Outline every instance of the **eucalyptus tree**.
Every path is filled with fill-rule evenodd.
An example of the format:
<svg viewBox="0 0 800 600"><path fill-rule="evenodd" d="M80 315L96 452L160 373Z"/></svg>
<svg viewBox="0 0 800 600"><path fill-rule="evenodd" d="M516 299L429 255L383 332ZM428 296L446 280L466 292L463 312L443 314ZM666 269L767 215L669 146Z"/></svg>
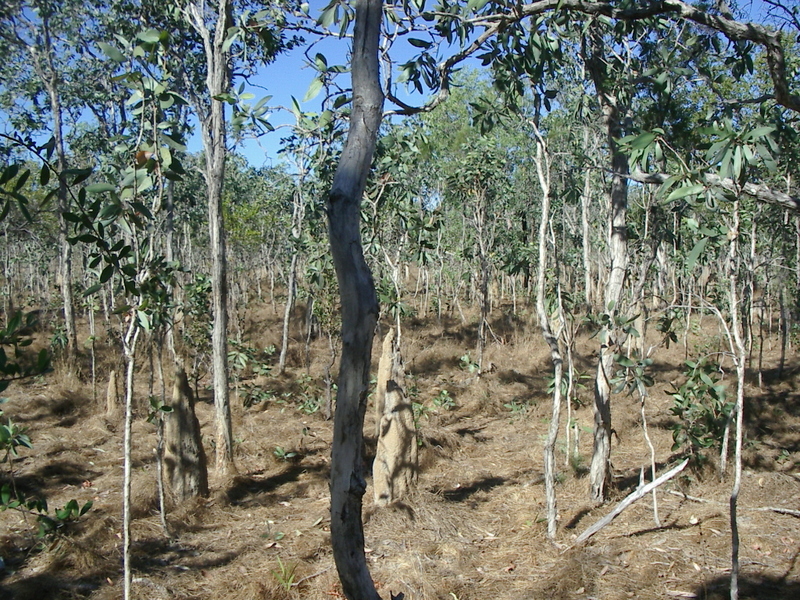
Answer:
<svg viewBox="0 0 800 600"><path fill-rule="evenodd" d="M102 10L103 2L88 4L69 0L52 2L35 0L4 3L0 20L0 47L5 58L0 71L5 82L0 95L3 110L11 121L10 125L18 132L39 135L52 134L58 172L64 172L70 167L66 137L86 103L80 86L71 85L78 70L84 68L80 63L83 56L74 40L91 37L92 19L86 17ZM60 265L60 284L63 301L64 317L70 360L74 360L78 349L75 319L75 301L73 291L73 247L67 242L68 224L62 215L69 210L69 196L66 183L61 182L56 196L59 229Z"/></svg>
<svg viewBox="0 0 800 600"><path fill-rule="evenodd" d="M233 469L233 443L230 420L227 356L228 315L227 310L228 281L223 202L223 188L226 158L229 152L228 127L232 124L240 129L247 117L263 124L263 110L245 104L249 97L241 88L233 89L234 66L240 69L236 74L248 74L256 64L272 59L283 47L283 39L276 21L282 20L282 6L272 5L255 12L248 3L237 3L227 0L211 3L200 1L167 6L147 0L142 2L119 2L114 4L115 10L133 15L150 26L143 41L151 44L163 34L170 38L168 69L174 76L176 89L192 108L199 123L204 152L203 174L208 211L209 243L212 266L212 308L214 317L212 337L213 372L217 430L217 470L224 476ZM234 118L229 120L225 112L228 105L234 106Z"/></svg>
<svg viewBox="0 0 800 600"><path fill-rule="evenodd" d="M331 535L334 558L345 595L352 600L375 600L379 598L366 563L362 519L362 498L366 490L363 459L363 424L365 415L373 334L378 314L378 304L372 275L363 255L360 227L361 204L374 153L382 116L384 96L381 86L378 55L384 4L379 0L356 0L354 15L348 13L348 19L356 18L351 51L352 107L347 136L327 200L330 246L340 291L342 318L342 350L334 426L331 472Z"/></svg>

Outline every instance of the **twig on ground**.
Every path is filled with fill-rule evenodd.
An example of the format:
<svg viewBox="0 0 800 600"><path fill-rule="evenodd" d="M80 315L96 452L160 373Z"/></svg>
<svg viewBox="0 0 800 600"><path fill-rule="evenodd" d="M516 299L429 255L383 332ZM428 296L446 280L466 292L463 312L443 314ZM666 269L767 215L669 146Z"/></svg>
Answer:
<svg viewBox="0 0 800 600"><path fill-rule="evenodd" d="M331 569L330 566L310 575L304 577L293 583L291 587L297 587L302 583L306 581L316 577L323 574Z"/></svg>

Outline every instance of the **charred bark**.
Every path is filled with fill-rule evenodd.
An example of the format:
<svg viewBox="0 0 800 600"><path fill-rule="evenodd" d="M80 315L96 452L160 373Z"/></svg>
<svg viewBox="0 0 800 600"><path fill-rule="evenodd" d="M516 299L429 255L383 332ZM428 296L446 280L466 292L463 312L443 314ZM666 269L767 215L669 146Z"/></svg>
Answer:
<svg viewBox="0 0 800 600"><path fill-rule="evenodd" d="M363 453L363 425L366 408L373 337L378 314L378 303L372 274L364 258L360 232L360 206L376 145L384 98L380 85L378 49L382 14L382 0L357 0L351 65L352 69L353 105L348 134L327 202L330 247L339 285L342 315L342 350L335 416L331 471L331 535L334 558L344 593L350 600L375 600L379 598L366 563L362 518L362 499L366 489Z"/></svg>

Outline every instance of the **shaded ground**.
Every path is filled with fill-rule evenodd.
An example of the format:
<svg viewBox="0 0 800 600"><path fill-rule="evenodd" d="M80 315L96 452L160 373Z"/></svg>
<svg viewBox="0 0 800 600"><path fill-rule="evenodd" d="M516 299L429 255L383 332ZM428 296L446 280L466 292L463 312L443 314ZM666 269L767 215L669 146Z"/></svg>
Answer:
<svg viewBox="0 0 800 600"><path fill-rule="evenodd" d="M421 467L418 490L398 507L374 510L370 488L364 502L369 564L382 596L403 591L410 600L454 600L727 598L730 554L728 507L731 480L721 481L711 468L688 472L663 487L657 496L661 527L655 525L651 497L639 501L581 548L569 548L578 534L610 511L614 503L638 485L641 468L649 464L649 453L642 437L638 399L616 396L613 459L617 487L611 504L599 507L589 505L585 467L591 452L591 400L588 389L580 392L581 404L573 412L581 455L569 463L560 445L558 494L561 525L555 546L545 538L542 445L550 410L546 390L548 358L537 330L520 317L492 324L498 338L487 350L486 360L496 367L480 381L459 365L459 358L473 349L474 329L451 317L443 324L419 316L404 332L404 352L413 400L427 407L420 412ZM236 405L234 419L238 476L229 481L212 481L212 497L169 508L167 535L157 516L155 427L145 421L143 407L134 426L134 598L147 599L341 599L330 550L328 484L331 423L296 408L311 395L323 396L321 377L328 354L326 341L313 346L310 382L297 382L305 374L300 324L286 376L259 380L274 396L248 409ZM36 446L12 462L16 487L29 495L45 494L52 509L71 500L95 502L90 513L42 546L34 540L35 518L12 511L0 513L0 555L7 565L0 578L0 599L120 599L121 423L106 419L88 383L62 380L55 374L10 390L6 413L27 426ZM793 354L783 380L774 377L777 349L765 350L764 388L748 387L746 465L740 502L741 598L800 599L800 519L760 508L800 509L800 404L798 366ZM661 471L673 465L669 385L680 373L685 348L679 345L657 354L656 379L646 409ZM277 342L279 318L266 308L251 320L254 347ZM208 455L213 456L212 406L200 401L198 408ZM590 367L597 340L582 339L577 347L582 370ZM453 411L434 405L433 400L444 389L456 401ZM147 372L139 380L138 396L145 395ZM373 436L373 415L368 411L367 434ZM705 340L690 338L690 352Z"/></svg>

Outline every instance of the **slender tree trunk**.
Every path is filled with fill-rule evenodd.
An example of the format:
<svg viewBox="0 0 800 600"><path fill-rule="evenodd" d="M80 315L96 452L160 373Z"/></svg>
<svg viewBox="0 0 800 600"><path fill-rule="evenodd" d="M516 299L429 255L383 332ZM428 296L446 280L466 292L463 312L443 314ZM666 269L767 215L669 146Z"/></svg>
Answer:
<svg viewBox="0 0 800 600"><path fill-rule="evenodd" d="M734 221L731 234L729 265L730 295L730 309L732 325L732 332L735 344L735 355L734 359L737 376L737 390L736 405L734 409L736 418L735 441L735 450L734 481L730 497L731 553L731 572L730 595L731 600L738 600L739 594L739 545L740 545L737 516L738 498L741 489L742 473L743 412L744 398L745 372L748 351L742 333L742 325L740 315L740 300L738 296L738 284L737 280L738 264L739 206L738 199L734 204Z"/></svg>
<svg viewBox="0 0 800 600"><path fill-rule="evenodd" d="M132 437L134 374L136 346L141 329L138 327L136 314L132 312L130 316L130 322L123 341L123 347L126 364L126 381L125 404L124 433L123 506L123 588L124 600L131 599L132 574L130 550L131 546L130 518L131 510L131 483Z"/></svg>
<svg viewBox="0 0 800 600"><path fill-rule="evenodd" d="M534 128L537 144L536 157L535 161L542 194L540 222L538 240L539 255L538 260L536 306L542 334L549 347L554 369L554 386L551 417L544 449L544 470L546 493L546 507L548 526L547 536L554 540L557 530L557 508L555 488L555 473L556 469L555 446L557 441L561 407L563 362L557 335L553 333L545 306L545 276L548 259L547 244L547 234L550 221L550 158L543 138L534 124Z"/></svg>
<svg viewBox="0 0 800 600"><path fill-rule="evenodd" d="M231 419L227 349L228 309L228 288L225 231L223 208L223 186L227 151L226 140L226 127L224 103L216 98L227 91L230 84L229 52L223 49L228 25L231 21L231 5L229 0L219 0L216 25L212 36L205 23L202 5L190 4L187 10L189 21L201 37L203 41L208 72L206 82L208 93L211 98L209 111L197 110L202 115L200 121L206 162L204 175L206 180L209 218L210 248L212 263L212 308L213 314L212 349L213 381L216 423L216 468L218 475L226 477L235 472L233 457L233 441Z"/></svg>
<svg viewBox="0 0 800 600"><path fill-rule="evenodd" d="M611 419L611 392L610 381L613 376L614 348L624 344L624 335L613 327L613 321L620 311L619 307L628 266L627 237L627 180L626 175L629 171L627 156L619 150L616 140L622 138L621 117L619 100L609 92L604 60L602 34L596 30L592 34L589 67L595 86L602 112L602 120L607 133L610 153L612 178L610 192L609 272L605 290L603 310L611 317L612 323L604 332L605 338L601 343L595 382L594 428L594 445L590 470L591 498L593 502L604 502L611 479L611 464L610 460L612 428Z"/></svg>
<svg viewBox="0 0 800 600"><path fill-rule="evenodd" d="M288 351L289 331L291 312L295 302L297 293L297 267L299 256L299 252L296 245L292 255L288 284L288 295L284 313L281 348L279 359L279 373L284 373L287 355ZM292 244L299 244L302 231L302 225L305 209L305 205L302 187L306 171L299 159L300 169L297 187L294 195L293 202L292 231Z"/></svg>
<svg viewBox="0 0 800 600"><path fill-rule="evenodd" d="M289 331L291 312L295 301L296 291L298 252L295 251L292 256L289 275L287 298L283 317L281 349L279 359L279 368L278 372L281 374L285 371L286 361L288 351Z"/></svg>
<svg viewBox="0 0 800 600"><path fill-rule="evenodd" d="M589 217L589 213L591 201L591 169L586 169L584 176L584 187L581 196L581 223L584 278L585 302L590 311L594 311L594 298L591 259L591 247ZM584 131L584 149L588 148L590 135L589 128L585 126Z"/></svg>
<svg viewBox="0 0 800 600"><path fill-rule="evenodd" d="M29 48L34 68L41 80L49 98L53 122L53 136L56 158L56 164L59 175L59 185L57 195L58 230L59 234L61 282L65 327L67 338L67 356L70 370L74 369L78 346L75 319L75 306L72 285L73 276L72 269L72 247L67 240L68 232L68 224L64 216L69 207L67 182L65 174L68 167L63 134L63 111L58 87L59 83L52 56L53 50L48 18L43 15L42 34L45 52L41 53L34 45Z"/></svg>
<svg viewBox="0 0 800 600"><path fill-rule="evenodd" d="M344 593L349 600L375 600L379 598L366 563L362 517L362 499L366 489L363 450L363 424L366 409L373 335L378 315L378 303L372 276L363 256L360 232L360 208L382 117L383 95L380 85L378 46L383 13L382 0L356 0L356 15L351 64L352 71L353 105L348 134L327 202L330 245L340 291L342 318L342 350L335 417L331 467L331 535L334 558Z"/></svg>

